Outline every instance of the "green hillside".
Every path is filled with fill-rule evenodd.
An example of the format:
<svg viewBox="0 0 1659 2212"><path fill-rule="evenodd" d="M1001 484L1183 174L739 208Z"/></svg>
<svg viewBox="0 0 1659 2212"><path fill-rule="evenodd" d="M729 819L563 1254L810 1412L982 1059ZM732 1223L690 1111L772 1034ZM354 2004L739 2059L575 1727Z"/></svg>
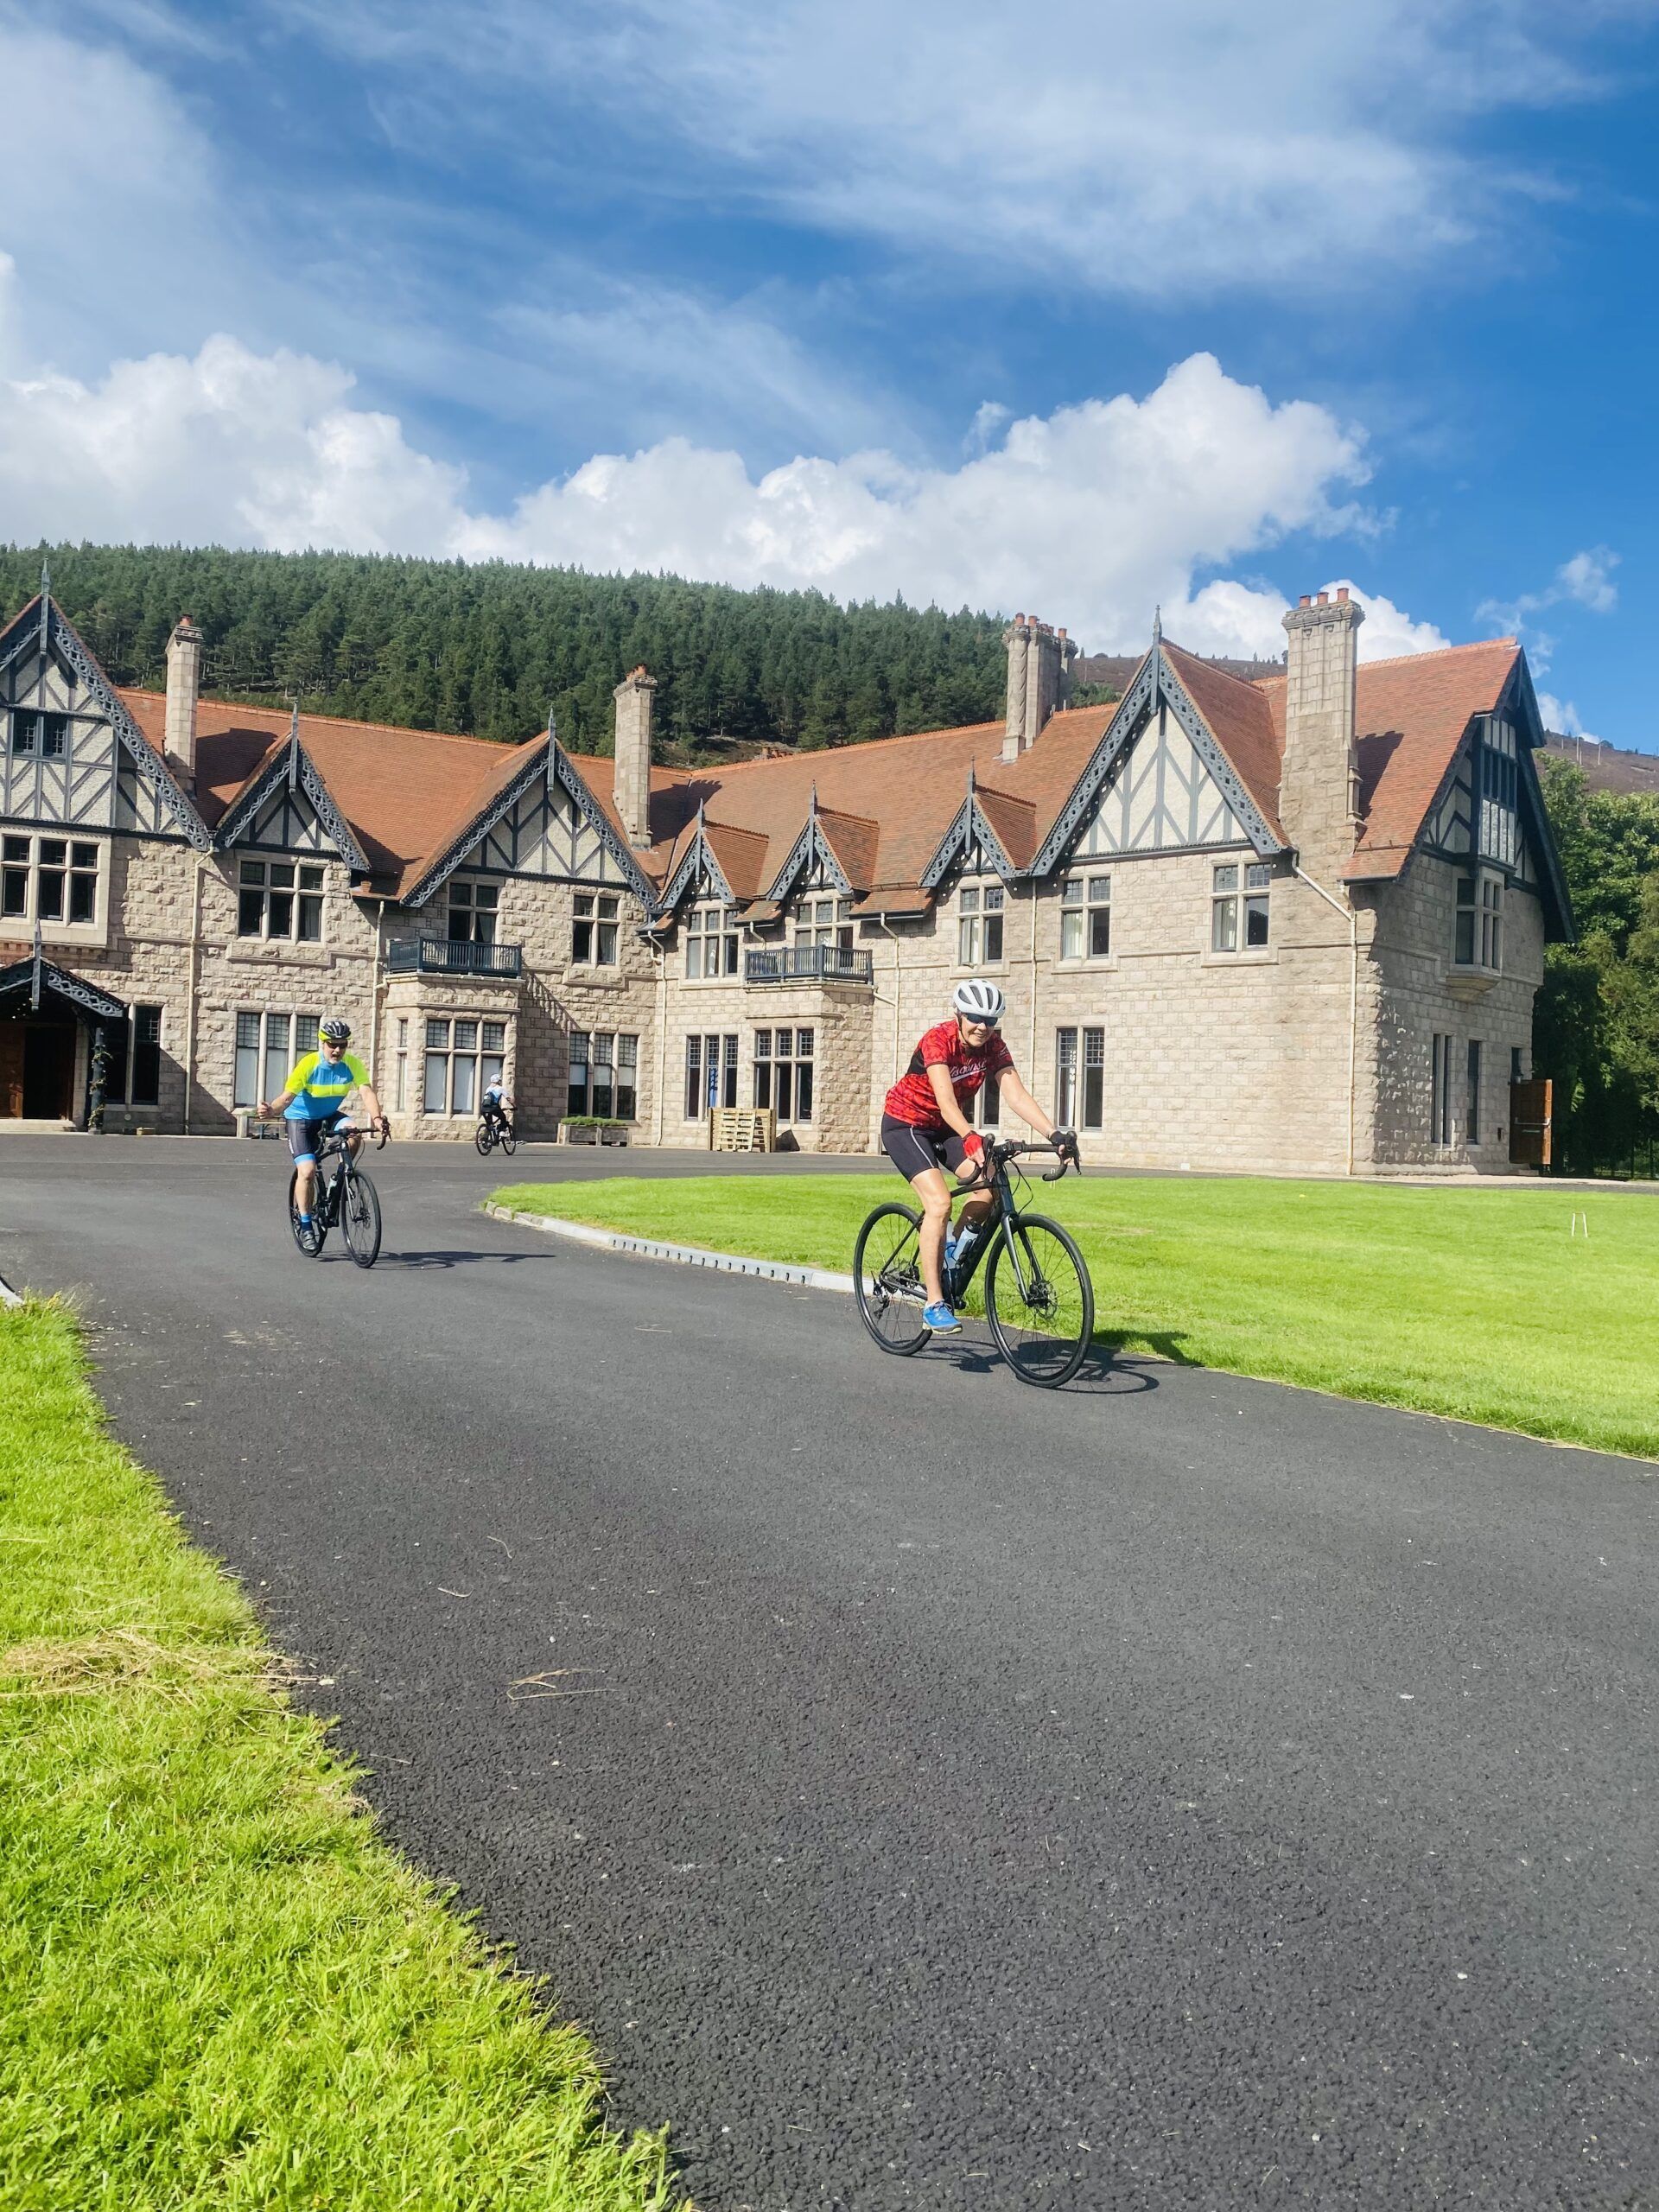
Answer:
<svg viewBox="0 0 1659 2212"><path fill-rule="evenodd" d="M735 589L664 575L593 575L569 569L325 553L288 555L202 549L66 546L0 549L0 614L9 619L36 590L43 554L49 557L54 594L118 682L156 685L163 679L165 639L180 613L188 612L208 639L207 687L220 695L269 705L297 695L307 710L515 740L544 725L550 704L572 750L609 751L613 685L641 662L659 679L658 728L664 745L694 753L713 734L817 747L988 718L1001 713L1006 673L1000 616L868 603L843 607L818 593Z"/></svg>

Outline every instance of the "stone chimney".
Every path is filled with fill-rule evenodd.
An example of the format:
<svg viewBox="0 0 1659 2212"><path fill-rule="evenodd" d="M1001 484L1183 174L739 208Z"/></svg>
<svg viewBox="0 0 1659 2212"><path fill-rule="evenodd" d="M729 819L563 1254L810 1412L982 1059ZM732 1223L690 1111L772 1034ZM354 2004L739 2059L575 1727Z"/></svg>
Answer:
<svg viewBox="0 0 1659 2212"><path fill-rule="evenodd" d="M1063 627L1057 632L1036 618L1018 614L1003 637L1009 660L1004 741L1001 758L1013 762L1035 742L1053 712L1069 700L1071 686L1071 664L1079 649Z"/></svg>
<svg viewBox="0 0 1659 2212"><path fill-rule="evenodd" d="M188 790L194 787L196 765L198 708L203 639L186 613L174 628L166 648L167 674L163 753L168 762Z"/></svg>
<svg viewBox="0 0 1659 2212"><path fill-rule="evenodd" d="M1364 612L1344 587L1334 595L1305 596L1282 618L1287 638L1285 736L1280 801L1280 815L1302 866L1316 877L1334 878L1351 856L1357 842L1358 803L1356 738L1357 635Z"/></svg>
<svg viewBox="0 0 1659 2212"><path fill-rule="evenodd" d="M657 683L642 665L632 671L615 690L613 801L631 846L643 849L650 844L649 810L652 721Z"/></svg>

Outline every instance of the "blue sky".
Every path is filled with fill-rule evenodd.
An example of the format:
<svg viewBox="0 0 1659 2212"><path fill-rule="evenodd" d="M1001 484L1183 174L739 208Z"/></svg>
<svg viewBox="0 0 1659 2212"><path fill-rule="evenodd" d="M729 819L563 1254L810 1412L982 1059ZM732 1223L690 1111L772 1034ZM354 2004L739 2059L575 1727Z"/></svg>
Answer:
<svg viewBox="0 0 1659 2212"><path fill-rule="evenodd" d="M0 532L526 556L1039 612L1099 650L1135 649L1160 602L1171 633L1204 651L1276 651L1286 598L1350 580L1369 604L1363 647L1375 656L1518 629L1562 724L1659 750L1642 611L1653 599L1656 0L1554 8L1523 0L1378 0L1362 11L1199 0L1036 0L1018 16L957 0L748 7L718 0L81 0L46 16L0 3L10 146L0 179Z"/></svg>

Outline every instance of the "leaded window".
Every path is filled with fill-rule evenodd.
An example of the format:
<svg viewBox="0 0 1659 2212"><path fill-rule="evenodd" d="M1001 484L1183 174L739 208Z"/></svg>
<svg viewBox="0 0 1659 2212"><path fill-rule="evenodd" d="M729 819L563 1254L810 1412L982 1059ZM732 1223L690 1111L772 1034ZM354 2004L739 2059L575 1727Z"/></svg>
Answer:
<svg viewBox="0 0 1659 2212"><path fill-rule="evenodd" d="M753 1100L757 1109L772 1108L779 1122L810 1123L813 1119L815 1078L815 1031L810 1027L780 1027L757 1029L754 1037Z"/></svg>
<svg viewBox="0 0 1659 2212"><path fill-rule="evenodd" d="M289 1073L301 1058L317 1048L320 1014L245 1009L236 1014L233 1073L233 1104L247 1109L282 1096Z"/></svg>
<svg viewBox="0 0 1659 2212"><path fill-rule="evenodd" d="M10 751L16 756L63 760L68 753L68 718L66 715L33 710L14 710L11 718Z"/></svg>
<svg viewBox="0 0 1659 2212"><path fill-rule="evenodd" d="M709 1111L720 1106L736 1107L740 1043L735 1033L693 1034L686 1039L685 1082L685 1118L689 1121L700 1120Z"/></svg>
<svg viewBox="0 0 1659 2212"><path fill-rule="evenodd" d="M617 963L620 935L620 894L578 892L575 894L572 957L575 963L613 967Z"/></svg>
<svg viewBox="0 0 1659 2212"><path fill-rule="evenodd" d="M499 884L451 879L448 887L448 935L450 942L495 943L500 890Z"/></svg>
<svg viewBox="0 0 1659 2212"><path fill-rule="evenodd" d="M632 1121L637 1116L639 1034L594 1031L570 1033L566 1117Z"/></svg>
<svg viewBox="0 0 1659 2212"><path fill-rule="evenodd" d="M737 975L739 967L739 937L735 908L721 904L696 906L686 918L686 980L711 980Z"/></svg>
<svg viewBox="0 0 1659 2212"><path fill-rule="evenodd" d="M958 965L976 968L1000 963L1003 957L1003 929L1006 893L1001 883L964 883L958 893Z"/></svg>
<svg viewBox="0 0 1659 2212"><path fill-rule="evenodd" d="M469 1116L477 1112L483 1089L503 1071L507 1027L504 1020L465 1016L429 1017L425 1020L422 1110L429 1116Z"/></svg>
<svg viewBox="0 0 1659 2212"><path fill-rule="evenodd" d="M1272 871L1268 863L1218 864L1212 870L1211 950L1217 955L1267 950L1269 943L1269 903Z"/></svg>
<svg viewBox="0 0 1659 2212"><path fill-rule="evenodd" d="M1069 876L1062 886L1061 957L1066 960L1109 958L1111 949L1111 879L1109 874Z"/></svg>
<svg viewBox="0 0 1659 2212"><path fill-rule="evenodd" d="M0 839L0 918L14 921L92 925L97 918L101 846L95 842L29 834L8 834Z"/></svg>
<svg viewBox="0 0 1659 2212"><path fill-rule="evenodd" d="M239 868L238 933L240 937L319 943L322 936L324 869L321 865L245 859Z"/></svg>

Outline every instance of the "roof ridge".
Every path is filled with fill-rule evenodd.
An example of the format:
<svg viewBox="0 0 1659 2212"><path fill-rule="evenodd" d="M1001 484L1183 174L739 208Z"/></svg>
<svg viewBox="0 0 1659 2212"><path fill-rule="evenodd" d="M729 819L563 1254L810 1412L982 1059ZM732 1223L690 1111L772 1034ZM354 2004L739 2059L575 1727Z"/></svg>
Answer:
<svg viewBox="0 0 1659 2212"><path fill-rule="evenodd" d="M1459 655L1486 651L1495 647L1506 647L1512 652L1520 650L1520 640L1515 636L1507 635L1435 648L1420 652L1408 652L1376 659L1361 659L1357 665L1357 674L1374 670L1421 664ZM1287 671L1281 670L1271 675L1245 680L1256 689L1287 682Z"/></svg>
<svg viewBox="0 0 1659 2212"><path fill-rule="evenodd" d="M539 732L526 739L504 741L491 739L469 733L455 733L425 729L411 725L372 721L361 719L312 713L301 709L301 722L321 722L334 728L359 729L395 736L413 735L486 748L502 754L545 743L545 732ZM203 692L200 703L254 715L272 715L291 722L293 709L289 707L262 707L242 701L225 700ZM152 700L165 705L166 692L136 685L114 686L119 695Z"/></svg>

